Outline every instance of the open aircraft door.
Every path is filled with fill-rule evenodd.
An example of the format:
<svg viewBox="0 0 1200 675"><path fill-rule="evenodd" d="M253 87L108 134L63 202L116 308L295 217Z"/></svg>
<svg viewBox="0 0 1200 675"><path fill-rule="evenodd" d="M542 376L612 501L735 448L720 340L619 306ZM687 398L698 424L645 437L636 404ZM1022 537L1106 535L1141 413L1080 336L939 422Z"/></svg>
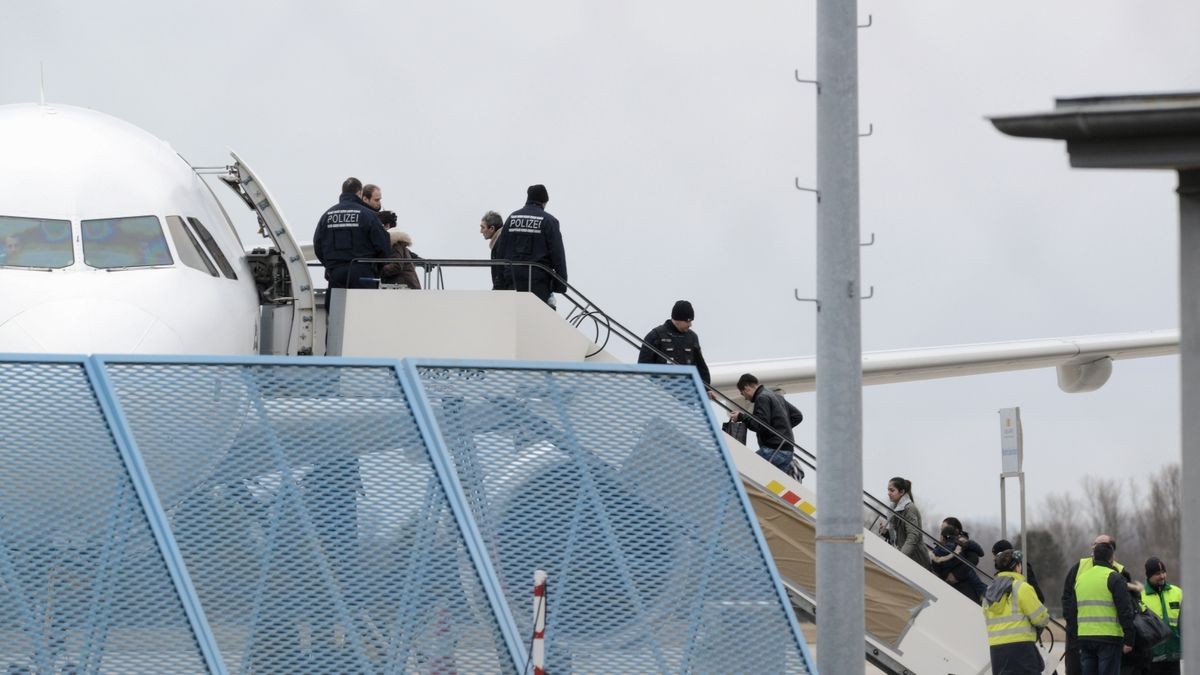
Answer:
<svg viewBox="0 0 1200 675"><path fill-rule="evenodd" d="M275 250L263 255L247 254L263 304L263 344L268 346L262 353L280 353L268 345L286 346L286 355L313 355L315 308L315 295L311 279L302 250L262 182L236 153L231 152L234 162L220 178L228 186L257 214L260 234L273 242ZM287 337L285 342L278 332L286 332Z"/></svg>

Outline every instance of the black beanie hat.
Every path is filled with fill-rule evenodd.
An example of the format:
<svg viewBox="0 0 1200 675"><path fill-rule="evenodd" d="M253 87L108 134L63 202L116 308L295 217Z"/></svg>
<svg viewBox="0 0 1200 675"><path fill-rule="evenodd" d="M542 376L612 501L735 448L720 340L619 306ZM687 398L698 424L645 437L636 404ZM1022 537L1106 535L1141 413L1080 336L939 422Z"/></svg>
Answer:
<svg viewBox="0 0 1200 675"><path fill-rule="evenodd" d="M548 193L546 187L540 184L529 186L527 190L527 197L528 201L544 204L548 203Z"/></svg>
<svg viewBox="0 0 1200 675"><path fill-rule="evenodd" d="M1146 577L1148 578L1160 572L1165 572L1166 570L1165 564L1157 557L1150 557L1145 563L1145 569Z"/></svg>
<svg viewBox="0 0 1200 675"><path fill-rule="evenodd" d="M1010 541L1003 539L996 541L992 548L992 554L995 555L1006 550L1010 550L1014 548L1013 544Z"/></svg>
<svg viewBox="0 0 1200 675"><path fill-rule="evenodd" d="M695 315L694 310L690 302L685 300L679 300L673 306L671 314L671 319L679 321L689 321L694 320Z"/></svg>

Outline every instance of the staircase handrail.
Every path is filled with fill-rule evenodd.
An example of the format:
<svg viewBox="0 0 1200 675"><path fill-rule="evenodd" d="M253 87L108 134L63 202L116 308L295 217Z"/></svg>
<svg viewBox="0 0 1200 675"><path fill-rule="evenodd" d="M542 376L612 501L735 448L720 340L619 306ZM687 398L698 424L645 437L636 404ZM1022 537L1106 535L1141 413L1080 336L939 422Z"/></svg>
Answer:
<svg viewBox="0 0 1200 675"><path fill-rule="evenodd" d="M508 268L525 267L531 278L533 268L549 274L556 288L564 288L571 293L559 292L577 308L568 315L568 322L576 310L581 311L577 321L582 321L584 316L591 317L600 330L598 321L602 319L609 335L614 333L629 345L637 349L647 348L667 363L679 365L671 358L614 318L548 266L540 262L498 259L365 258L356 258L351 263L384 264L401 262L423 267L428 275L431 268L450 267L490 267L502 265ZM801 463L816 472L816 458L811 452L779 433L768 424L708 383L702 383L716 404L728 412L736 411L753 419L776 438L798 451ZM875 495L863 489L864 505L877 515L885 518L904 516ZM951 550L951 555L972 568L983 578L994 580L994 575L984 571L965 557ZM920 529L923 544L931 541L935 546L941 544L940 539L924 529ZM596 340L599 350L588 355L593 355L604 348L608 341L606 334L603 346ZM1051 622L1061 628L1066 627L1051 617ZM569 294L578 295L577 299Z"/></svg>

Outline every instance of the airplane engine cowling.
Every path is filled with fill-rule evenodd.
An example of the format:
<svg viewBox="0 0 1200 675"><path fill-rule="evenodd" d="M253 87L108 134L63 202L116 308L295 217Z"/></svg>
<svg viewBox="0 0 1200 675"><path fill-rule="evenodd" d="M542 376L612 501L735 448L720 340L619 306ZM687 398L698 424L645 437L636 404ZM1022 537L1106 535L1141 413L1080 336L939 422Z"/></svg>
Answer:
<svg viewBox="0 0 1200 675"><path fill-rule="evenodd" d="M1111 375L1113 364L1112 358L1106 356L1085 363L1064 365L1057 368L1058 384L1061 390L1067 393L1084 393L1097 390L1107 382Z"/></svg>

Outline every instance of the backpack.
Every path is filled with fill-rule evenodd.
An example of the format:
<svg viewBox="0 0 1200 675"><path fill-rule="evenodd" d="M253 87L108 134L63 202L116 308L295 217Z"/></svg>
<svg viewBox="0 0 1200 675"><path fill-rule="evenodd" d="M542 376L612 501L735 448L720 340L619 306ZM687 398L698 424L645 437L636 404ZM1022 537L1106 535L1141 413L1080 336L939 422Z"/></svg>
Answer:
<svg viewBox="0 0 1200 675"><path fill-rule="evenodd" d="M793 428L802 422L803 416L801 412L793 405L781 397L786 407L790 425Z"/></svg>

